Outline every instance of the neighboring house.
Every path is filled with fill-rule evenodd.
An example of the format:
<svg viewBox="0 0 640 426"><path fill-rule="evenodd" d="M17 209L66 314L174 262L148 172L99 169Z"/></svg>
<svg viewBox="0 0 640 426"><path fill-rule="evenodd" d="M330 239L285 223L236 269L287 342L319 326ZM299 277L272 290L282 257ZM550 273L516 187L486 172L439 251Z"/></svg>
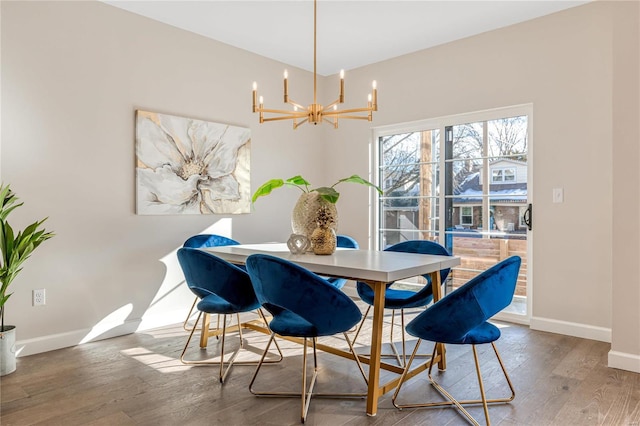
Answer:
<svg viewBox="0 0 640 426"><path fill-rule="evenodd" d="M483 224L483 195L490 195L489 208L489 229L507 232L524 232L526 226L522 220L524 212L527 207L527 162L506 159L502 159L489 164L489 190L485 192L483 187L484 177L482 171L470 171L454 189L453 208L453 225L458 228L462 227L466 229L483 229Z"/></svg>
<svg viewBox="0 0 640 426"><path fill-rule="evenodd" d="M510 238L517 234L526 234L526 226L522 219L527 206L527 162L508 159L501 159L489 164L489 193L484 194L482 181L484 177L481 170L474 169L459 171L456 175L454 189L452 223L446 226L460 230L483 230L483 195L491 195L489 209L489 226L492 230L510 234ZM407 240L434 237L437 233L419 232L420 208L417 200L421 195L419 185L413 185L407 192L401 190L393 192L388 196L401 198L387 201L384 211L384 246ZM437 229L437 205L429 205L432 210L429 214L434 220L432 229ZM423 201L422 208L428 205Z"/></svg>

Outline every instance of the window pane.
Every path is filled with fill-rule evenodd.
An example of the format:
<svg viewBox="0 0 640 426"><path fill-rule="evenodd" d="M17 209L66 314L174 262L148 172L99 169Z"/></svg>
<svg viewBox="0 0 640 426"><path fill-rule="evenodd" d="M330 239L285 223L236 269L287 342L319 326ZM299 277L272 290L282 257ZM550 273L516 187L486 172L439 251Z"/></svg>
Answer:
<svg viewBox="0 0 640 426"><path fill-rule="evenodd" d="M437 232L439 224L439 201L437 197L427 197L423 198L413 197L402 198L394 197L384 197L382 208L381 247L385 248L393 244L403 241L414 239L435 239L437 236Z"/></svg>
<svg viewBox="0 0 640 426"><path fill-rule="evenodd" d="M470 123L466 124L453 126L453 159L476 158L482 157L482 138L483 132L482 127L482 123Z"/></svg>
<svg viewBox="0 0 640 426"><path fill-rule="evenodd" d="M521 225L520 214L522 208L526 208L526 196L522 197L511 197L498 197L500 198L491 197L489 201L490 205L490 237L493 238L519 239L523 237L526 232L526 226Z"/></svg>
<svg viewBox="0 0 640 426"><path fill-rule="evenodd" d="M452 169L453 195L479 200L481 198L477 198L482 194L482 160L478 159L470 160L453 161L451 169Z"/></svg>
<svg viewBox="0 0 640 426"><path fill-rule="evenodd" d="M380 249L401 241L412 239L437 239L439 204L437 197L439 193L439 130L427 130L425 131L401 134L380 138L381 150L381 166L379 172L379 177L384 194L380 199Z"/></svg>
<svg viewBox="0 0 640 426"><path fill-rule="evenodd" d="M519 116L489 121L487 122L488 128L488 156L497 157L515 155L526 155L527 151L527 116Z"/></svg>

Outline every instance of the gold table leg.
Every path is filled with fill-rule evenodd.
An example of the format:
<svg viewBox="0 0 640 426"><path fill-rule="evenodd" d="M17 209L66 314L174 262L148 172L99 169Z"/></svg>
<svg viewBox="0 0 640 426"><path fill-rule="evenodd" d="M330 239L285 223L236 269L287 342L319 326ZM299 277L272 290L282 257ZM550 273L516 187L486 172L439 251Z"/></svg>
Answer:
<svg viewBox="0 0 640 426"><path fill-rule="evenodd" d="M441 282L441 277L439 271L435 271L429 274L432 281L432 285L433 299L434 303L438 301L443 297L442 293ZM436 343L436 352L439 358L438 363L438 370L446 370L446 359L445 355L446 351L444 344L440 343Z"/></svg>
<svg viewBox="0 0 640 426"><path fill-rule="evenodd" d="M385 297L386 283L382 282L375 282L370 284L374 291L373 318L371 349L369 365L369 374L366 413L370 416L375 416L377 413L378 400L380 396L380 390L379 386L382 340L382 335L384 311L384 301Z"/></svg>

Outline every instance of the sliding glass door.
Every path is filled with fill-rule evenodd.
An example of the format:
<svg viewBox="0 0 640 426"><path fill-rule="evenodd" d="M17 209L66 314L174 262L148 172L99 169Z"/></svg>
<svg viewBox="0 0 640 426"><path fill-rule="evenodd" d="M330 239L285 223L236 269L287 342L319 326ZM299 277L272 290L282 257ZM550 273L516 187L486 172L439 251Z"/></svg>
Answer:
<svg viewBox="0 0 640 426"><path fill-rule="evenodd" d="M529 159L531 107L514 107L376 129L378 182L385 193L379 199L376 235L378 247L382 249L404 240L425 239L438 241L463 261L454 271L448 285L449 290L454 289L506 257L517 254L523 261L514 301L504 314L519 322L527 322L529 317L528 298L530 282L527 278L530 259L530 232L524 218L530 203L530 174ZM411 286L417 283L400 283Z"/></svg>

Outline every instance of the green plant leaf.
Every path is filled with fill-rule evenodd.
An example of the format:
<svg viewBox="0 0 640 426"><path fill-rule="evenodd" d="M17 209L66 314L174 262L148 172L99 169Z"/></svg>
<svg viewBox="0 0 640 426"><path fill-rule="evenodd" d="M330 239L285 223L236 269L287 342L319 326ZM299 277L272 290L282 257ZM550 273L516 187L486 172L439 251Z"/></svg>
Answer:
<svg viewBox="0 0 640 426"><path fill-rule="evenodd" d="M348 182L361 184L375 188L380 195L384 194L383 193L383 192L379 187L368 181L359 176L355 174L347 178L341 179L334 185L334 186L342 182Z"/></svg>
<svg viewBox="0 0 640 426"><path fill-rule="evenodd" d="M334 204L336 203L338 199L340 194L333 188L331 187L319 187L321 188L316 188L313 190L318 192L322 198L331 203Z"/></svg>
<svg viewBox="0 0 640 426"><path fill-rule="evenodd" d="M18 197L10 190L9 185L1 185L0 190L0 259L0 321L4 325L5 305L11 294L7 292L10 285L18 274L22 271L22 265L42 242L54 236L53 232L48 232L41 227L47 218L30 224L24 230L15 232L7 221L9 214L24 203L18 203Z"/></svg>
<svg viewBox="0 0 640 426"><path fill-rule="evenodd" d="M0 306L3 306L12 294L12 293L8 294L7 294L2 297L0 297Z"/></svg>
<svg viewBox="0 0 640 426"><path fill-rule="evenodd" d="M297 175L286 180L287 184L292 184L298 186L305 185L303 186L307 187L311 184L300 175Z"/></svg>
<svg viewBox="0 0 640 426"><path fill-rule="evenodd" d="M281 179L273 179L268 181L259 187L254 193L252 199L253 204L259 197L268 195L275 189L283 186L285 182Z"/></svg>

